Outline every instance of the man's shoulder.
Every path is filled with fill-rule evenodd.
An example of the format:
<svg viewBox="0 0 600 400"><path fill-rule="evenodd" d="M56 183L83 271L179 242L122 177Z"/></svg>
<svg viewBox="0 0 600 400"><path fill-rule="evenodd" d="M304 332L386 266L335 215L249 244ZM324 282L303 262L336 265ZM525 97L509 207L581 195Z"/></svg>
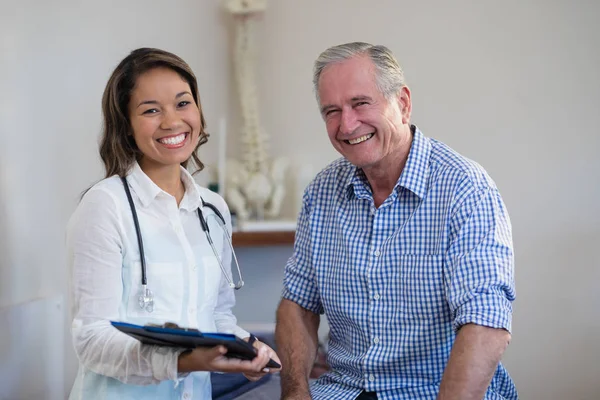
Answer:
<svg viewBox="0 0 600 400"><path fill-rule="evenodd" d="M429 138L432 147L431 158L432 171L437 179L451 180L455 180L459 183L473 186L476 188L495 187L495 184L485 169L477 162L461 154L446 144L436 139Z"/></svg>
<svg viewBox="0 0 600 400"><path fill-rule="evenodd" d="M351 175L355 173L356 167L343 157L341 157L332 162L320 171L311 182L310 186L311 190L324 189L329 190L342 188L346 187Z"/></svg>

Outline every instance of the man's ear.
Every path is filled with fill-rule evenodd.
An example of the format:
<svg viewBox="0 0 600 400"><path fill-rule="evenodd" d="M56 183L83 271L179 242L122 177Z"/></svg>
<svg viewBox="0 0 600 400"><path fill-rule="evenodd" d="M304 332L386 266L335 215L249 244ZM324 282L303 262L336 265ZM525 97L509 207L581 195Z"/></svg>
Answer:
<svg viewBox="0 0 600 400"><path fill-rule="evenodd" d="M400 106L402 117L402 124L409 124L412 110L411 95L410 89L406 86L403 86L400 90L397 95L397 99Z"/></svg>

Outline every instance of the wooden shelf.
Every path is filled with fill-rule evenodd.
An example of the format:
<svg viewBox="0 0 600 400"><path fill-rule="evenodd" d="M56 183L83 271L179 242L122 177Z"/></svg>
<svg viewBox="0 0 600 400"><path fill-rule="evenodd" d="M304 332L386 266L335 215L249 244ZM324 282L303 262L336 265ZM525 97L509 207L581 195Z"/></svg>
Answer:
<svg viewBox="0 0 600 400"><path fill-rule="evenodd" d="M295 231L235 231L233 234L233 247L249 247L283 245L291 245L294 243Z"/></svg>

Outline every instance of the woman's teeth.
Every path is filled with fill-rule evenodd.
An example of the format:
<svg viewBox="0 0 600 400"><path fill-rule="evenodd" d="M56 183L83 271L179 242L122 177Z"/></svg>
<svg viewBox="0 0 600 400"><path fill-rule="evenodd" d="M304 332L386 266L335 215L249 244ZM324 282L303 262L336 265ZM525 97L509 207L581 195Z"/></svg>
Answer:
<svg viewBox="0 0 600 400"><path fill-rule="evenodd" d="M182 134L175 136L164 138L158 139L159 142L165 144L172 145L176 145L182 143L185 139L187 134L183 133Z"/></svg>
<svg viewBox="0 0 600 400"><path fill-rule="evenodd" d="M356 144L363 142L371 138L374 134L375 133L372 133L365 135L355 139L345 141L348 143L353 145Z"/></svg>

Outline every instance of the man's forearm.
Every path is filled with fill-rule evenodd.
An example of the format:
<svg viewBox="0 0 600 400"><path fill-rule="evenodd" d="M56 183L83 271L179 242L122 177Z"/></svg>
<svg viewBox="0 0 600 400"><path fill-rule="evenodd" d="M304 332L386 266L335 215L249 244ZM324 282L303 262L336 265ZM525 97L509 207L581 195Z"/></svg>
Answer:
<svg viewBox="0 0 600 400"><path fill-rule="evenodd" d="M308 378L316 355L318 344L318 338L317 334L320 319L319 315L313 313L286 299L282 299L277 311L276 337L277 351L282 363L281 379L282 393L282 399L289 398L285 396L298 396L298 398L309 398Z"/></svg>
<svg viewBox="0 0 600 400"><path fill-rule="evenodd" d="M441 382L438 400L481 400L484 396L503 353L510 342L510 333L502 329L495 329L473 324L466 324L459 330L447 365Z"/></svg>

